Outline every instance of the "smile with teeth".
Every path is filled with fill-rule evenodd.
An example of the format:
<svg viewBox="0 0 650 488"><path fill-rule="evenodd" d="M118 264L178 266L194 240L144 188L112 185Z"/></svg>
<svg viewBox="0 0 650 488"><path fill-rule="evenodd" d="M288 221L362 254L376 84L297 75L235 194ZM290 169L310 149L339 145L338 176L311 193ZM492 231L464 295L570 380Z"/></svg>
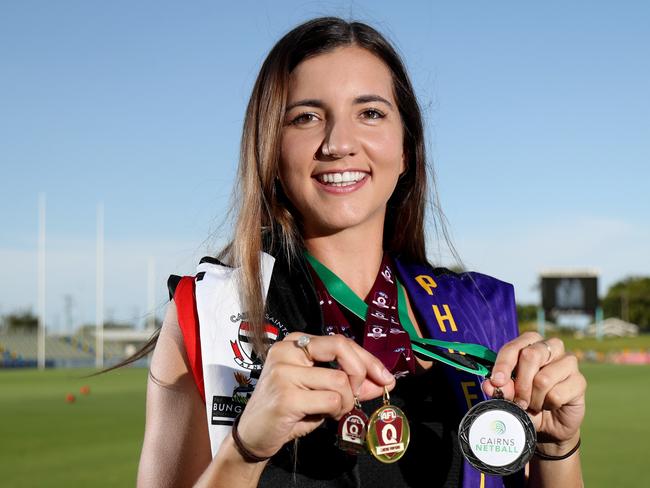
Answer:
<svg viewBox="0 0 650 488"><path fill-rule="evenodd" d="M344 171L346 172L329 173L325 173L317 175L316 178L320 183L330 186L336 186L340 187L352 185L360 181L367 176L367 173L358 171Z"/></svg>

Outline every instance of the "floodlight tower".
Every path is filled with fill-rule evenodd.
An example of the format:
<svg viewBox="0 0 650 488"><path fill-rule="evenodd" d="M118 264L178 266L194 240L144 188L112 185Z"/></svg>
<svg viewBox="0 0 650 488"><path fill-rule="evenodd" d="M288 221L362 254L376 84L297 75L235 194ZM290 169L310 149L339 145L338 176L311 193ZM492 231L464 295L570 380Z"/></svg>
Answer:
<svg viewBox="0 0 650 488"><path fill-rule="evenodd" d="M43 370L45 367L45 333L46 335L45 324L45 236L46 198L44 193L39 193L38 216L38 265L38 319L37 342L37 359L38 369Z"/></svg>
<svg viewBox="0 0 650 488"><path fill-rule="evenodd" d="M103 368L103 361L104 357L103 350L104 302L104 206L101 202L97 207L97 227L96 260L96 332L95 336L96 367L99 369Z"/></svg>

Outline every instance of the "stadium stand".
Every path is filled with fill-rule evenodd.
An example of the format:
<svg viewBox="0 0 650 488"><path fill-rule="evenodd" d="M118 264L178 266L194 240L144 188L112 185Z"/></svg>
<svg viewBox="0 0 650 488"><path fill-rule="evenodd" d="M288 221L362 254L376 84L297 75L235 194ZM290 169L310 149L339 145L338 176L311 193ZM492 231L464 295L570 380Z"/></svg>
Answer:
<svg viewBox="0 0 650 488"><path fill-rule="evenodd" d="M46 367L92 367L95 363L95 352L94 341L85 340L77 337L63 336L47 336L45 340ZM0 368L36 367L38 355L37 348L37 333L7 333L0 333ZM135 350L134 345L121 342L104 341L104 359L105 365L115 364L126 357Z"/></svg>

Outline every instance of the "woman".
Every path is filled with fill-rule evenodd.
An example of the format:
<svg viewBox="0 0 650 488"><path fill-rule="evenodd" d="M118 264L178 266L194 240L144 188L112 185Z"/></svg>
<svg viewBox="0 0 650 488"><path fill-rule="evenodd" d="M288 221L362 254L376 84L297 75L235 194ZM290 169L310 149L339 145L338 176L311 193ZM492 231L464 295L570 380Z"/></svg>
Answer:
<svg viewBox="0 0 650 488"><path fill-rule="evenodd" d="M421 486L501 486L519 483L522 477L485 477L462 460L455 437L458 421L468 407L499 392L528 411L538 433L537 453L527 467L528 486L581 486L579 431L584 414L585 381L573 356L565 354L562 342L527 332L516 338L512 286L477 273L456 274L427 264L423 226L427 178L421 114L410 82L398 55L382 36L368 25L327 17L306 22L285 35L270 52L261 69L248 106L243 132L240 167L240 206L234 239L220 257L233 266L233 270L210 258L200 264L196 277L179 282L155 346L148 385L146 430L138 475L138 486L288 486ZM380 405L385 391L411 422L412 442L401 460L385 465L364 454L351 455L335 447L337 422L359 402L368 415ZM479 385L477 376L458 377L457 370L414 353L408 340L390 353L367 351L387 335L401 336L412 323L414 337L471 338L499 351L490 378ZM358 297L365 297L369 313L382 315L380 306L390 310L377 287L390 282L394 293L404 293L399 316L393 299L390 334L369 332L369 316L358 317L337 300L318 269L329 269ZM418 302L443 290L447 283L459 288L459 301L473 312L443 303L419 307ZM229 319L233 325L232 337L223 337Z"/></svg>

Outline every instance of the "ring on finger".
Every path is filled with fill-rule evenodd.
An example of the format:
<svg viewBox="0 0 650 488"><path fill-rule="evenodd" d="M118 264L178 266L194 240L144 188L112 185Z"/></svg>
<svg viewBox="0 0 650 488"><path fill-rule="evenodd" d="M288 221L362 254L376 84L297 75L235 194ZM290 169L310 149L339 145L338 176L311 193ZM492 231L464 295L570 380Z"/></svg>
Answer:
<svg viewBox="0 0 650 488"><path fill-rule="evenodd" d="M548 352L548 355L544 364L548 364L552 356L552 351L551 347L548 343L547 341L543 340L537 342L528 344L527 348L533 346L537 344L543 344L546 348Z"/></svg>
<svg viewBox="0 0 650 488"><path fill-rule="evenodd" d="M310 362L314 362L308 348L308 346L311 341L311 337L307 335L303 335L298 338L296 342L296 346L303 350L307 358Z"/></svg>

